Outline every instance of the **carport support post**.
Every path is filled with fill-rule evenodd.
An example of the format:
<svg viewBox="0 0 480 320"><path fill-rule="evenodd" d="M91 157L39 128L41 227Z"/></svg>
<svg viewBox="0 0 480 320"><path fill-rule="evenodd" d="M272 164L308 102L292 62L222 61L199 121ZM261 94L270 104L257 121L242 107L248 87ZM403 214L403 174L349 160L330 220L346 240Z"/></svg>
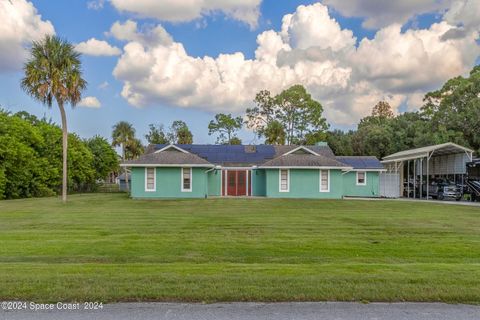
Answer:
<svg viewBox="0 0 480 320"><path fill-rule="evenodd" d="M414 159L413 162L413 189L414 187L413 192L413 197L415 200L416 196L416 163L417 159Z"/></svg>
<svg viewBox="0 0 480 320"><path fill-rule="evenodd" d="M429 161L430 157L427 155L426 161L427 159L426 166L426 189L427 187L426 192L426 198L428 201L429 197Z"/></svg>
<svg viewBox="0 0 480 320"><path fill-rule="evenodd" d="M410 160L407 160L407 198L409 198L410 192Z"/></svg>
<svg viewBox="0 0 480 320"><path fill-rule="evenodd" d="M421 199L423 194L423 158L421 158L420 161L420 178L419 199Z"/></svg>

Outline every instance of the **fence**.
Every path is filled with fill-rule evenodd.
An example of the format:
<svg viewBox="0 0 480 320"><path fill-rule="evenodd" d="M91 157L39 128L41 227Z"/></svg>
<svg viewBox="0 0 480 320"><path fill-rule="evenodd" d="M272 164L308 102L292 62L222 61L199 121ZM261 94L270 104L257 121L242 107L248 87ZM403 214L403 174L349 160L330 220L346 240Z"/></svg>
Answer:
<svg viewBox="0 0 480 320"><path fill-rule="evenodd" d="M400 177L398 173L380 173L379 188L380 186L380 195L381 197L392 198L399 198L400 196Z"/></svg>

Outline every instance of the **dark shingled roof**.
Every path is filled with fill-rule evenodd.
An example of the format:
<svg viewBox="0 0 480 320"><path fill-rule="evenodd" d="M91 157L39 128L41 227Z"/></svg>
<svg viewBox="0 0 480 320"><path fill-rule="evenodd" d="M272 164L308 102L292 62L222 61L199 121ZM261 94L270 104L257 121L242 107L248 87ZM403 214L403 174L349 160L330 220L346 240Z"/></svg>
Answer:
<svg viewBox="0 0 480 320"><path fill-rule="evenodd" d="M177 144L178 147L189 152L193 153L213 164L227 166L245 166L260 165L298 147L297 145L282 146L266 145L207 145L185 144ZM328 146L304 146L307 148L319 154L330 158L335 159L335 156L332 151ZM153 152L168 146L164 144L159 144L157 145L151 145L147 148L147 152Z"/></svg>
<svg viewBox="0 0 480 320"><path fill-rule="evenodd" d="M306 154L288 154L276 158L266 162L259 167L290 167L294 166L301 167L348 167L348 166L332 158L320 155Z"/></svg>
<svg viewBox="0 0 480 320"><path fill-rule="evenodd" d="M169 149L158 153L153 153L145 154L141 156L137 159L124 162L126 164L132 165L153 164L157 164L161 165L164 164L172 165L176 164L181 165L204 165L208 167L214 166L211 163L194 154L190 153L186 153L173 149Z"/></svg>
<svg viewBox="0 0 480 320"><path fill-rule="evenodd" d="M382 163L374 156L337 156L336 159L341 162L356 169L384 169L384 167Z"/></svg>
<svg viewBox="0 0 480 320"><path fill-rule="evenodd" d="M185 144L177 144L176 146L191 153L195 154L213 164L225 166L247 166L258 165L275 156L275 149L270 145L258 145L254 146L244 145L207 145ZM161 144L159 145L155 145L155 150L160 150L168 145Z"/></svg>
<svg viewBox="0 0 480 320"><path fill-rule="evenodd" d="M145 154L138 159L125 162L126 165L156 164L160 165L165 164L172 165L176 164L180 165L185 164L203 165L210 166L214 165L231 166L251 166L255 165L262 166L278 167L287 166L342 167L351 167L337 160L331 149L327 145L311 146L304 146L307 150L300 149L298 153L286 155L283 154L300 147L296 145L283 146L277 145L211 145L177 144L176 146L188 152L187 154L173 148L165 150L159 153L154 152L169 146L165 144L149 145ZM310 154L308 150L315 152L319 155Z"/></svg>

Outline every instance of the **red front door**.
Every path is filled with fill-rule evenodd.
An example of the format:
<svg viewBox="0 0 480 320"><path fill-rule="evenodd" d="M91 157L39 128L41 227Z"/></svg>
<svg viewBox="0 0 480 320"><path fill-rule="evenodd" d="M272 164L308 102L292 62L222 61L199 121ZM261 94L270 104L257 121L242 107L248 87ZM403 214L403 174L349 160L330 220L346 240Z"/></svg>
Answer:
<svg viewBox="0 0 480 320"><path fill-rule="evenodd" d="M237 172L235 171L228 171L227 174L227 195L232 196L236 196L237 194Z"/></svg>
<svg viewBox="0 0 480 320"><path fill-rule="evenodd" d="M246 171L237 171L237 196L246 196Z"/></svg>
<svg viewBox="0 0 480 320"><path fill-rule="evenodd" d="M223 183L226 183L226 192L228 196L247 196L247 170L227 170L226 173L226 178ZM225 170L224 175L225 177Z"/></svg>

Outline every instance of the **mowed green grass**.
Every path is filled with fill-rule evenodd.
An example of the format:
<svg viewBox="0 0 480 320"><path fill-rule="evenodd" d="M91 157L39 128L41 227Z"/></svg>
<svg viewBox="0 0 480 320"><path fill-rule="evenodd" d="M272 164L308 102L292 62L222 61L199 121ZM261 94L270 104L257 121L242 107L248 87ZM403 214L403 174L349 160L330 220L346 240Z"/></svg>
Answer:
<svg viewBox="0 0 480 320"><path fill-rule="evenodd" d="M71 195L66 206L57 198L0 201L0 300L67 301L278 301L434 301L480 303L480 208L474 207L391 201L232 199L142 201L129 199L124 194Z"/></svg>

